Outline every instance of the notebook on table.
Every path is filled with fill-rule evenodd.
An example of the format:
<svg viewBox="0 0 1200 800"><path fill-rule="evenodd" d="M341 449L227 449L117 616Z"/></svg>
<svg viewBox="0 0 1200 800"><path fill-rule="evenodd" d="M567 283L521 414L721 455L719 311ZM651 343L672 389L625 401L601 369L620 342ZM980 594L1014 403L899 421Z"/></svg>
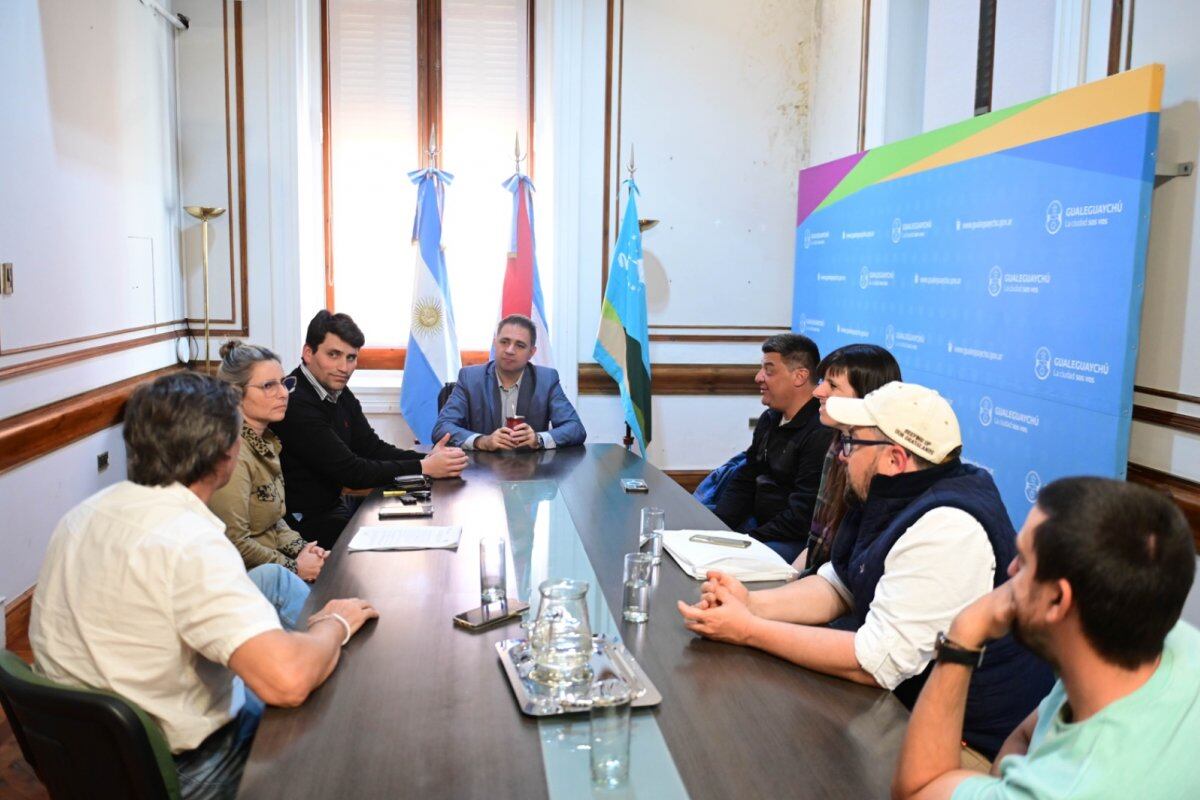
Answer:
<svg viewBox="0 0 1200 800"><path fill-rule="evenodd" d="M687 574L696 579L705 579L708 571L713 570L724 572L743 582L790 580L799 574L787 561L769 547L747 535L730 531L668 530L663 532L663 547ZM747 547L737 548L724 545L690 541L695 534L750 543Z"/></svg>

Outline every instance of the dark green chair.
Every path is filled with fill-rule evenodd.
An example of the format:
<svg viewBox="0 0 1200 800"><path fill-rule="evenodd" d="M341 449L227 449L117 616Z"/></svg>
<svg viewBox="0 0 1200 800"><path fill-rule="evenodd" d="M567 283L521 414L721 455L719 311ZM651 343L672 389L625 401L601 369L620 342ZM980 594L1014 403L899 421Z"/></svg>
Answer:
<svg viewBox="0 0 1200 800"><path fill-rule="evenodd" d="M55 800L109 797L145 800L180 797L178 777L169 746L160 728L144 711L113 693L60 685L36 673L17 656L8 650L0 650L0 702L25 758Z"/></svg>

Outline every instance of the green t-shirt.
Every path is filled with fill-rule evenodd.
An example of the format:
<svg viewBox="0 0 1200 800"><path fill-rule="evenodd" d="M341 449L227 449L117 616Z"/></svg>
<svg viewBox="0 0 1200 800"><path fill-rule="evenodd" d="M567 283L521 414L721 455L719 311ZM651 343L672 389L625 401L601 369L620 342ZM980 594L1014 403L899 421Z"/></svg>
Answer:
<svg viewBox="0 0 1200 800"><path fill-rule="evenodd" d="M1135 692L1112 703L1088 719L1078 723L1064 723L1061 714L1067 698L1061 681L1057 682L1038 708L1038 719L1027 754L1007 756L1000 764L1000 777L980 776L967 779L957 787L952 800L1040 800L1110 798L1147 800L1200 798L1200 632L1181 620L1167 637L1161 662L1149 680Z"/></svg>

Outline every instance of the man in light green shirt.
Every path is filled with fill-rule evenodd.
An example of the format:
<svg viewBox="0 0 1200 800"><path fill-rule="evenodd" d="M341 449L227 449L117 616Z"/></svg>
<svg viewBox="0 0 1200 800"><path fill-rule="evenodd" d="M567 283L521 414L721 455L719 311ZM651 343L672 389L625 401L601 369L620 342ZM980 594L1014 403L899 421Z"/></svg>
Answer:
<svg viewBox="0 0 1200 800"><path fill-rule="evenodd" d="M963 610L938 645L938 661L915 706L893 783L892 797L919 800L1042 800L1102 798L1200 798L1200 632L1179 618L1195 573L1195 548L1184 516L1167 496L1126 482L1097 478L1069 478L1045 486L1017 539L1018 555L1009 569L1012 579ZM1056 668L1059 679L1043 702L1008 738L988 775L959 768L961 731L967 688L973 665L986 656L985 643L1010 631Z"/></svg>

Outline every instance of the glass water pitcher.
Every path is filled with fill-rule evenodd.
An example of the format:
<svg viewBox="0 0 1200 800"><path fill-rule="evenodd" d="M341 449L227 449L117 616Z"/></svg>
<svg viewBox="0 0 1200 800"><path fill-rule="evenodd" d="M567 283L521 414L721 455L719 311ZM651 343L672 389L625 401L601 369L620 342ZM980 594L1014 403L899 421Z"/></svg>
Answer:
<svg viewBox="0 0 1200 800"><path fill-rule="evenodd" d="M552 685L570 683L586 678L593 645L586 601L586 596L589 586L587 582L567 579L552 579L543 582L539 587L541 598L537 616L530 627L529 638L534 667L531 677L538 682Z"/></svg>

